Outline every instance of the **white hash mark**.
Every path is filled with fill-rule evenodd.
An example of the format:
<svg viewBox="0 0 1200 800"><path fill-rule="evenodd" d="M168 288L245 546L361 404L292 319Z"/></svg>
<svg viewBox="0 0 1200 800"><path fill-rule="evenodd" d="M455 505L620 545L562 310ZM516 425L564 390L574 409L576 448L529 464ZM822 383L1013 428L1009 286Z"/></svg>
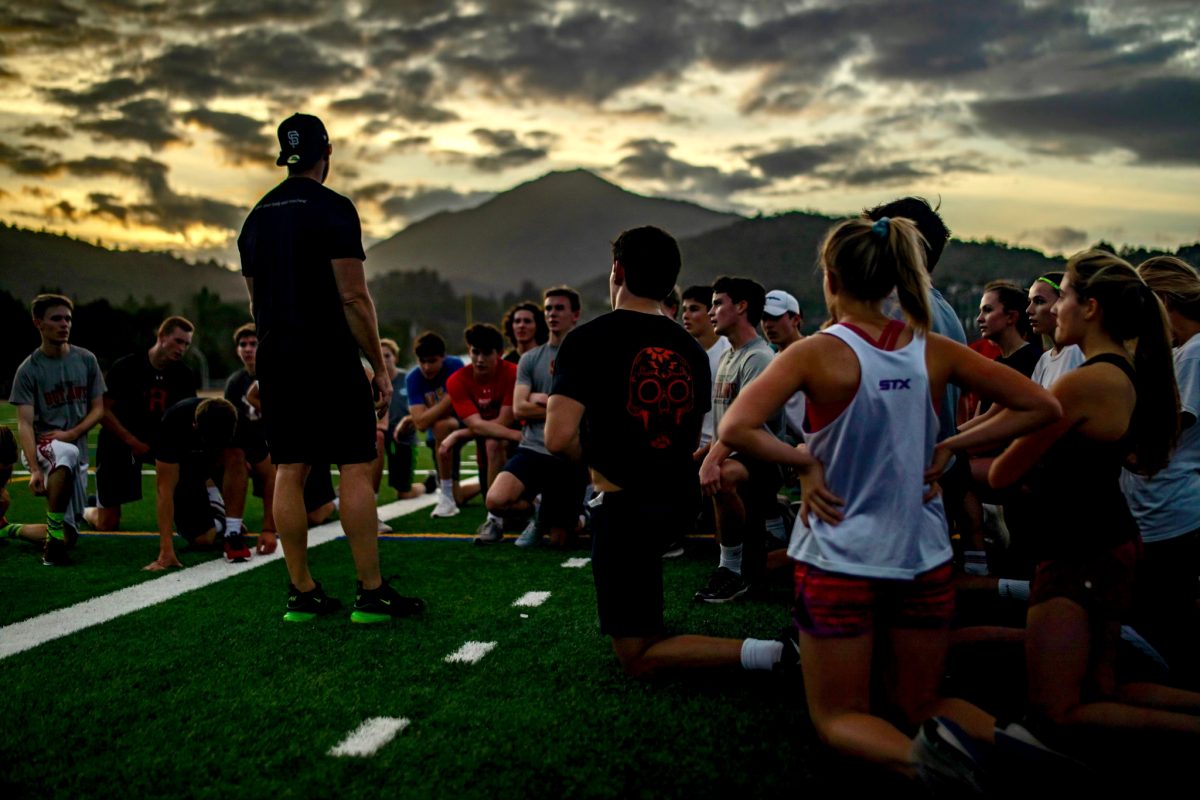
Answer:
<svg viewBox="0 0 1200 800"><path fill-rule="evenodd" d="M462 645L459 649L444 659L445 663L476 663L497 646L497 642L490 642L468 641Z"/></svg>
<svg viewBox="0 0 1200 800"><path fill-rule="evenodd" d="M364 757L372 755L389 742L409 725L409 720L405 718L383 717L375 717L367 719L343 741L328 752L332 756L349 756Z"/></svg>
<svg viewBox="0 0 1200 800"><path fill-rule="evenodd" d="M552 594L547 591L531 591L526 593L511 604L515 607L537 607L544 603Z"/></svg>

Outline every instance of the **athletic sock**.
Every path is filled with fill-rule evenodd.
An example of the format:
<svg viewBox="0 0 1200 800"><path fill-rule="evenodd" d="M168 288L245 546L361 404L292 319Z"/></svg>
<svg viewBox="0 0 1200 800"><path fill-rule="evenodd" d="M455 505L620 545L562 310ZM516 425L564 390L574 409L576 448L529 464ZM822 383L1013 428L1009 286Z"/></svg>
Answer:
<svg viewBox="0 0 1200 800"><path fill-rule="evenodd" d="M0 528L0 538L14 539L18 538L22 525L17 523L9 523Z"/></svg>
<svg viewBox="0 0 1200 800"><path fill-rule="evenodd" d="M332 501L333 506L335 511L340 510L340 497L336 496Z"/></svg>
<svg viewBox="0 0 1200 800"><path fill-rule="evenodd" d="M235 518L229 517L226 521L226 526L224 536L229 538L243 534L242 526L244 521L240 518Z"/></svg>
<svg viewBox="0 0 1200 800"><path fill-rule="evenodd" d="M998 589L1000 596L1024 602L1027 602L1030 598L1030 582L1028 581L1001 578L998 582Z"/></svg>
<svg viewBox="0 0 1200 800"><path fill-rule="evenodd" d="M720 559L719 566L726 568L740 575L742 570L742 565L743 545L739 545L731 547L720 545Z"/></svg>
<svg viewBox="0 0 1200 800"><path fill-rule="evenodd" d="M503 518L493 513L489 512L487 516L487 520L494 522L499 525L503 525Z"/></svg>
<svg viewBox="0 0 1200 800"><path fill-rule="evenodd" d="M440 480L440 486L441 492L444 496L452 498L454 496L453 491L453 480Z"/></svg>
<svg viewBox="0 0 1200 800"><path fill-rule="evenodd" d="M65 540L64 527L64 520L65 514L62 512L55 512L47 511L46 517L46 521L49 537L61 540Z"/></svg>
<svg viewBox="0 0 1200 800"><path fill-rule="evenodd" d="M769 671L780 661L783 651L783 643L776 640L765 640L748 638L743 640L740 658L742 667L746 670L760 670Z"/></svg>

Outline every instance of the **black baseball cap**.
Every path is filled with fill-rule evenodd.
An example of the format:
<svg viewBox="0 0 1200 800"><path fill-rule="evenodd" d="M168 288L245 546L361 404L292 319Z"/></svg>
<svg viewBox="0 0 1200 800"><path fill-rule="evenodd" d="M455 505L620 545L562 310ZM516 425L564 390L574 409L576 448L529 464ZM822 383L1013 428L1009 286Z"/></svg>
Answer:
<svg viewBox="0 0 1200 800"><path fill-rule="evenodd" d="M295 165L304 166L314 163L324 155L329 144L328 134L321 120L316 116L298 113L283 121L278 127L278 138L280 146L280 152L276 162L277 166Z"/></svg>

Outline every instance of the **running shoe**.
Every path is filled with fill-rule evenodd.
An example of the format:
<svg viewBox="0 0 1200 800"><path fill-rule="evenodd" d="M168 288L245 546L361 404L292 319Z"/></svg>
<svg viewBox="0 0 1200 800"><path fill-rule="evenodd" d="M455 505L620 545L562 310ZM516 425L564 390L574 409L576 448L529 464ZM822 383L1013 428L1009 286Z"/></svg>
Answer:
<svg viewBox="0 0 1200 800"><path fill-rule="evenodd" d="M798 638L798 630L795 623L782 628L776 640L780 642L783 648L780 659L773 667L772 672L783 674L799 673L800 652Z"/></svg>
<svg viewBox="0 0 1200 800"><path fill-rule="evenodd" d="M361 581L357 583L356 598L351 616L352 623L373 624L385 622L391 619L414 616L421 613L425 606L423 601L417 598L403 596L390 586L390 577L374 590L364 590Z"/></svg>
<svg viewBox="0 0 1200 800"><path fill-rule="evenodd" d="M685 549L683 539L678 537L669 541L662 554L662 558L676 558L684 555Z"/></svg>
<svg viewBox="0 0 1200 800"><path fill-rule="evenodd" d="M47 536L43 548L43 556L42 563L46 566L68 566L73 563L67 552L68 546L64 539Z"/></svg>
<svg viewBox="0 0 1200 800"><path fill-rule="evenodd" d="M980 763L982 758L974 741L952 721L944 717L935 717L923 723L912 745L911 757L915 763L919 780L928 788L935 797L958 797L967 794L984 794L985 783Z"/></svg>
<svg viewBox="0 0 1200 800"><path fill-rule="evenodd" d="M475 539L474 540L475 544L489 544L503 541L504 537L501 523L488 518L478 527Z"/></svg>
<svg viewBox="0 0 1200 800"><path fill-rule="evenodd" d="M393 529L384 520L378 520L377 533L383 534L386 533L392 533Z"/></svg>
<svg viewBox="0 0 1200 800"><path fill-rule="evenodd" d="M515 541L515 545L518 547L526 548L535 546L540 543L543 534L538 525L537 515L534 515L525 528Z"/></svg>
<svg viewBox="0 0 1200 800"><path fill-rule="evenodd" d="M460 510L452 496L441 493L438 498L437 504L430 516L436 518L444 518L453 517L459 514Z"/></svg>
<svg viewBox="0 0 1200 800"><path fill-rule="evenodd" d="M233 536L224 537L223 543L224 555L225 559L231 563L243 563L249 560L251 556L251 552L244 535L239 533Z"/></svg>
<svg viewBox="0 0 1200 800"><path fill-rule="evenodd" d="M741 575L725 567L720 567L711 574L705 587L695 593L693 600L711 603L725 603L736 599L747 593L751 588Z"/></svg>
<svg viewBox="0 0 1200 800"><path fill-rule="evenodd" d="M318 582L314 588L307 592L301 592L293 585L289 584L287 609L283 620L291 622L307 622L319 616L323 616L335 613L342 608L342 602L326 595Z"/></svg>

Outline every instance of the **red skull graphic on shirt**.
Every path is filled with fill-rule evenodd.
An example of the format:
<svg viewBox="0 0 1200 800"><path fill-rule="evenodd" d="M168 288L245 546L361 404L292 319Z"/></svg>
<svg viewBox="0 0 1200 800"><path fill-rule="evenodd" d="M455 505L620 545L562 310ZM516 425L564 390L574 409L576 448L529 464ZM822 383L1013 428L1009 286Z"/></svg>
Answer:
<svg viewBox="0 0 1200 800"><path fill-rule="evenodd" d="M658 347L649 347L640 351L631 364L627 412L641 420L647 434L650 446L656 449L664 449L671 445L673 436L679 428L685 414L694 409L692 370L684 357L672 350Z"/></svg>

